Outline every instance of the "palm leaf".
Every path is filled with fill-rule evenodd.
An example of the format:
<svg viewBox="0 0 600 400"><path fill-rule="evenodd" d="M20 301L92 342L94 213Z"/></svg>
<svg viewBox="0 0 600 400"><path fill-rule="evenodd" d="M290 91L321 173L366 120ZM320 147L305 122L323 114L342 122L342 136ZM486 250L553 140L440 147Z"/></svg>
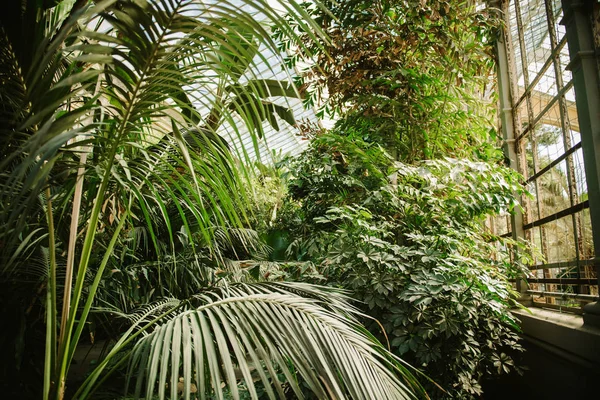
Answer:
<svg viewBox="0 0 600 400"><path fill-rule="evenodd" d="M250 87L257 92L260 98L265 99L271 97L280 97L301 98L301 95L295 87L291 83L283 81L271 79L252 79L243 84L230 85L226 89L227 91L236 94Z"/></svg>
<svg viewBox="0 0 600 400"><path fill-rule="evenodd" d="M304 382L318 398L393 399L415 398L414 391L419 392L420 387L408 372L403 368L353 320L346 317L352 310L343 296L333 290L305 284L263 285L236 285L226 289L207 291L195 298L201 305L180 314L159 326L135 346L130 365L130 376L135 376L137 380L135 397L140 397L141 388L145 387L144 398L152 398L156 392L159 397L177 398L179 389L186 399L190 398L192 384L197 388L201 399L212 395L223 399L227 391L235 399L239 398L238 386L243 382L252 398L257 399L256 382L261 382L270 398L283 398L285 389L277 374L285 375L286 383L298 398L304 398L300 383ZM397 375L402 375L406 380L400 380Z"/></svg>

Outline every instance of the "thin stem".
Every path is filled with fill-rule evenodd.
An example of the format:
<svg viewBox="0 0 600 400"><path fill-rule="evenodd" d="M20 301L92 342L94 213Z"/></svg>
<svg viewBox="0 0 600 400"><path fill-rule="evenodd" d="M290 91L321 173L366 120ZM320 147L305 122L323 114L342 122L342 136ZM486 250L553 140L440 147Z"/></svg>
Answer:
<svg viewBox="0 0 600 400"><path fill-rule="evenodd" d="M66 375L69 365L68 358L71 341L71 334L75 321L78 305L83 289L85 275L90 258L93 244L95 238L97 226L105 194L108 186L111 171L119 144L115 143L110 153L106 170L102 179L102 183L97 193L91 215L88 225L80 259L73 297L72 306L70 310L63 338L64 342L60 347L62 350L59 354L60 359L58 381L59 385L57 399L62 400L64 397ZM81 323L86 321L80 320Z"/></svg>
<svg viewBox="0 0 600 400"><path fill-rule="evenodd" d="M113 234L110 242L105 252L104 256L96 274L93 282L89 289L87 299L82 311L69 351L67 361L70 363L75 352L76 347L84 327L95 297L100 282L103 276L103 273L110 257L112 256L113 250L121 232L129 215L129 209L122 217Z"/></svg>
<svg viewBox="0 0 600 400"><path fill-rule="evenodd" d="M56 251L54 230L53 211L50 188L46 187L46 197L47 203L46 214L48 226L49 256L50 265L47 285L46 328L45 365L44 366L44 389L43 396L44 400L48 400L53 382L52 377L56 368L56 351L57 343L56 338L57 334L56 327L57 308L56 297Z"/></svg>
<svg viewBox="0 0 600 400"><path fill-rule="evenodd" d="M87 152L82 152L80 160L80 165L78 169L75 189L73 201L69 240L67 256L66 272L64 288L63 305L61 319L59 343L61 344L60 354L64 351L64 336L66 333L66 328L68 317L70 312L71 298L75 256L75 249L79 224L79 220L81 208L81 202L83 191L83 187L85 170L85 166L87 159Z"/></svg>
<svg viewBox="0 0 600 400"><path fill-rule="evenodd" d="M92 396L97 389L121 366L128 360L132 353L130 352L124 356L115 364L108 371L97 383L92 382L92 387L86 390L84 396ZM73 399L77 399L76 395Z"/></svg>

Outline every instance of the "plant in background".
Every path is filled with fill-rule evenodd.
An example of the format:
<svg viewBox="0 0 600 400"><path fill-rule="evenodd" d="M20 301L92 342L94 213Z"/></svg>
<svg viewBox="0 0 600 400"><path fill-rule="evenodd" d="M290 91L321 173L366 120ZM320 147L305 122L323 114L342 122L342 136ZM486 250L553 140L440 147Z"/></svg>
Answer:
<svg viewBox="0 0 600 400"><path fill-rule="evenodd" d="M313 48L309 55L283 40L284 46L293 53L288 62L305 67L297 83L307 95L307 102L321 107L321 114L339 117L332 134L318 135L307 152L290 164L289 199L280 218L279 236L289 238L289 258L313 261L330 284L347 288L364 304L364 311L385 325L380 340L389 339L392 350L419 365L455 399L479 396L483 377L514 369L511 348L519 350L516 332L518 328L508 309L516 304L508 278L524 275L529 260L520 243L492 236L484 229L485 218L510 211L516 206L515 197L524 194L517 175L493 163L501 161L501 151L494 146L493 78L492 49L497 20L476 2L365 0L353 0L345 2L328 2L329 12L307 5L307 9L332 39L320 49ZM367 325L375 330L379 326L373 321Z"/></svg>
<svg viewBox="0 0 600 400"><path fill-rule="evenodd" d="M260 132L259 124L279 116L288 120L286 111L260 99L273 92L273 82L257 81L241 84L240 77L252 65L260 44L275 51L266 23L273 24L291 35L284 22L266 1L247 1L242 8L237 1L147 0L26 0L8 3L1 16L0 107L0 234L3 307L13 308L9 331L1 338L12 350L4 363L5 394L48 399L89 398L113 373L128 364L136 396L190 398L193 384L200 395L222 398L225 391L237 399L240 382L255 399L255 380L261 382L269 398L285 397L283 385L277 378L282 373L290 390L301 398L300 381L320 398L413 398L421 389L401 363L378 344L352 316L353 310L338 291L307 285L248 283L218 287L212 268L225 269L229 248L214 245L226 237L241 252L250 249L238 243L252 237L246 226L248 218L238 204L249 200L243 185L250 171L239 164L216 131L225 122L236 128L235 112L250 131ZM76 352L89 328L91 312L119 311L128 321L107 334L116 340L79 387L67 378ZM319 32L318 26L293 1L280 4L298 24ZM256 12L266 17L263 23L256 18Z"/></svg>
<svg viewBox="0 0 600 400"><path fill-rule="evenodd" d="M380 332L379 338L389 343L393 352L424 368L425 372L448 393L430 390L432 396L458 398L474 398L481 394L481 381L484 377L516 370L513 353L522 349L518 342L518 324L509 309L518 305L508 277L523 276L528 258L513 259L511 248L520 244L488 234L483 223L488 216L511 211L517 204L514 196L524 193L517 174L503 167L487 163L450 159L421 162L414 165L395 163L377 146L330 133L314 140L306 153L290 162L289 199L295 218L281 219L279 229L286 227L295 239L289 246L289 256L293 259L314 261L329 284L347 289L363 304L362 310L373 319L365 322L372 332ZM388 176L396 173L396 184L390 184Z"/></svg>
<svg viewBox="0 0 600 400"><path fill-rule="evenodd" d="M497 23L494 15L476 1L416 0L403 1L391 0L350 0L342 2L329 2L329 13L315 7L308 8L331 39L322 49L312 48L309 55L291 44L285 47L294 52L289 63L300 65L303 71L298 84L308 95L308 102L321 108L321 115L339 116L338 126L346 135L382 145L398 160L410 162L443 156L488 159L498 157L498 152L488 142L495 115L490 93L493 86L493 40Z"/></svg>

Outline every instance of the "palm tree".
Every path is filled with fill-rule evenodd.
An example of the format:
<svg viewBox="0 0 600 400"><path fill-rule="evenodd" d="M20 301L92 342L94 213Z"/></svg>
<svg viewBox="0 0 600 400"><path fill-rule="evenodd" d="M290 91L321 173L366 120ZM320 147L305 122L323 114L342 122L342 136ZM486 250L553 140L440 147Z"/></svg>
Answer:
<svg viewBox="0 0 600 400"><path fill-rule="evenodd" d="M109 265L140 257L160 263L166 255L177 256L177 231L189 238L193 254L203 247L214 257L215 226L228 230L244 227L248 217L239 205L247 201L241 186L252 171L240 166L216 131L223 122L237 128L233 114L237 112L250 130L259 133L262 120L273 121L274 113L289 121L289 114L261 100L273 91L290 92L290 87L258 79L240 81L243 72L251 68L259 46L277 49L261 18L292 39L295 35L269 1L151 0L25 0L9 2L0 18L0 97L1 101L0 208L1 273L10 297L27 298L31 306L16 315L23 324L45 329L43 395L46 400L65 398L68 372ZM194 386L202 399L208 396L240 398L238 386L243 384L252 398L257 398L256 382L262 383L269 398L285 397L278 373L297 396L302 398L301 381L320 398L412 398L421 388L406 369L350 316L354 311L340 292L308 285L240 283L226 287L198 288L198 295L183 299L166 294L128 314L131 322L103 360L74 393L74 398L87 398L115 370L126 363L135 383L135 395L190 398ZM310 33L320 30L295 2L283 2L278 7ZM141 254L131 240L142 229L151 245ZM31 324L33 309L43 321ZM162 287L159 268L158 291Z"/></svg>

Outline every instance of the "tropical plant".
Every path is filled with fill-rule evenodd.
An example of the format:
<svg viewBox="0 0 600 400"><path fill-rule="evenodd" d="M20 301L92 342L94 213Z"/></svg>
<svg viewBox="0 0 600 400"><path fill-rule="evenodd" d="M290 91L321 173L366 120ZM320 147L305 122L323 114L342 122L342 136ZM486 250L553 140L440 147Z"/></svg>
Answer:
<svg viewBox="0 0 600 400"><path fill-rule="evenodd" d="M299 85L307 94L307 102L320 106L322 115L337 116L339 129L348 135L383 145L396 159L409 162L446 156L488 159L498 156L498 152L488 142L495 115L489 93L493 86L493 39L498 21L480 2L470 1L451 2L444 0L425 1L419 0L350 0L342 2L328 2L328 12L313 6L307 7L331 39L322 49L312 48L310 54L305 54L302 48L287 46L294 52L289 62L296 63L303 72L299 79Z"/></svg>
<svg viewBox="0 0 600 400"><path fill-rule="evenodd" d="M117 369L129 362L131 374L137 377L136 391L147 396L190 398L193 384L201 397L222 397L225 390L238 399L237 386L242 381L253 398L256 373L271 399L285 395L276 373L282 373L292 391L301 398L297 382L304 381L319 397L410 398L419 387L410 374L348 315L353 311L340 293L312 286L246 284L227 288L198 287L198 294L184 298L199 279L180 289L176 286L198 272L191 259L177 258L180 246L190 246L186 255L195 260L207 253L213 263L224 258L214 245L219 233L244 228L247 216L238 204L248 200L241 185L252 172L241 167L216 130L221 124L242 125L257 133L263 120L276 121L274 114L290 121L287 111L262 100L275 92L290 94L289 87L269 81L241 81L242 74L252 67L260 45L276 49L263 20L290 35L294 34L268 1L116 0L25 0L9 3L2 14L0 71L1 125L0 180L0 238L2 246L3 307L15 307L13 325L23 328L4 338L18 357L32 360L27 372L43 369L43 385L24 386L19 362L12 375L5 369L5 381L12 380L12 393L39 398L87 398ZM145 262L155 262L156 292L124 300L129 321L116 335L116 342L79 388L69 387L67 379L73 357L90 320L90 313L105 308L115 276L108 269L117 265L124 267ZM319 32L318 26L294 2L282 2L279 7L308 32ZM36 337L43 331L41 347L20 340L24 330Z"/></svg>
<svg viewBox="0 0 600 400"><path fill-rule="evenodd" d="M492 373L510 370L514 362L506 351L512 347L518 350L515 321L508 310L515 303L507 277L523 276L523 265L530 261L526 252L510 251L523 245L488 234L484 227L484 218L512 211L515 196L524 193L517 176L493 163L501 161L501 151L494 146L493 69L493 40L498 22L483 4L474 1L352 0L344 2L327 2L328 12L308 4L306 8L332 39L320 49L312 48L309 54L283 40L284 47L292 53L289 62L303 69L298 84L307 95L307 102L321 107L321 114L338 117L331 135L317 132L308 152L290 164L289 199L280 211L280 223L273 232L288 240L290 259L313 261L330 284L350 289L355 297L365 303L364 312L382 322L393 350L419 365L426 365L426 372L446 389L448 397L467 398L480 395L482 378ZM491 161L488 165L468 160ZM366 322L374 330L378 325Z"/></svg>
<svg viewBox="0 0 600 400"><path fill-rule="evenodd" d="M512 356L522 348L518 342L518 323L509 310L518 304L508 278L522 277L530 260L518 243L490 235L483 225L486 217L508 212L517 205L514 196L524 193L518 174L498 165L452 159L422 162L414 166L394 162L377 146L333 134L326 134L313 140L309 149L297 159L290 161L289 199L285 216L277 227L278 231L288 231L290 260L312 260L330 285L346 288L363 305L362 310L373 319L365 321L366 326L398 354L419 366L446 391L430 390L429 394L439 398L475 398L482 393L481 379L518 369ZM392 185L388 177L396 173L396 182ZM519 253L511 251L516 245Z"/></svg>

